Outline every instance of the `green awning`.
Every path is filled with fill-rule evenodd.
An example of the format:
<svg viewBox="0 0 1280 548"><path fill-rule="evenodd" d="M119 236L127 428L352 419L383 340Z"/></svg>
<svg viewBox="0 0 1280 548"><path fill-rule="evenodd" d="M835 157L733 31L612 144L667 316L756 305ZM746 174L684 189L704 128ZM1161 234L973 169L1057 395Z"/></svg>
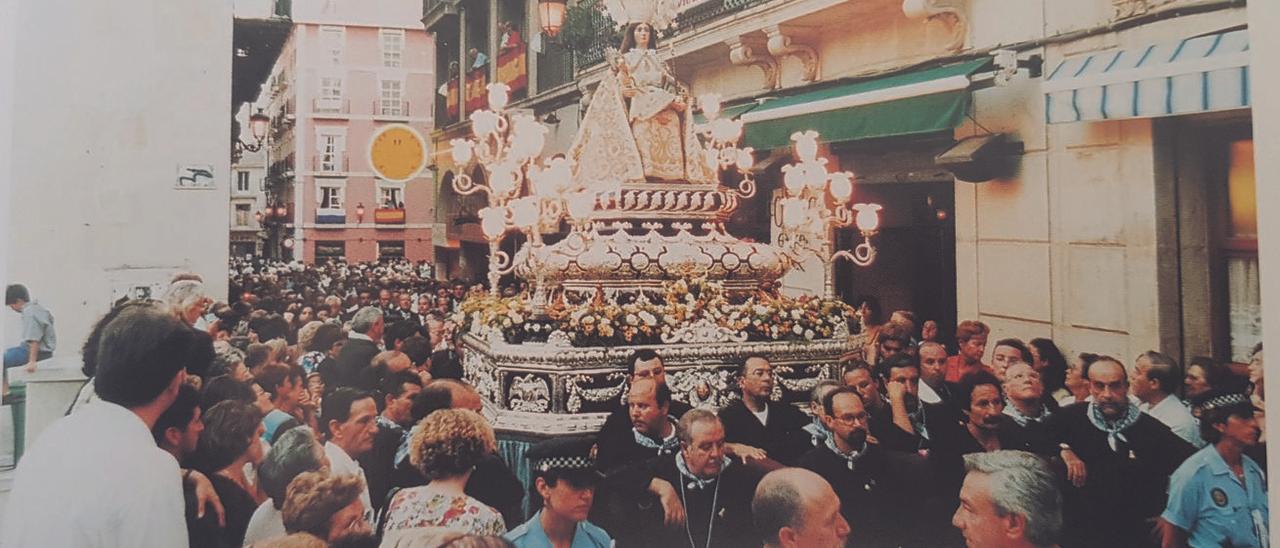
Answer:
<svg viewBox="0 0 1280 548"><path fill-rule="evenodd" d="M822 142L837 142L881 137L927 133L953 129L962 122L970 103L970 76L991 64L990 58L870 80L859 81L795 94L767 101L742 115L745 126L743 144L759 150L790 146L792 134L797 131L816 130Z"/></svg>

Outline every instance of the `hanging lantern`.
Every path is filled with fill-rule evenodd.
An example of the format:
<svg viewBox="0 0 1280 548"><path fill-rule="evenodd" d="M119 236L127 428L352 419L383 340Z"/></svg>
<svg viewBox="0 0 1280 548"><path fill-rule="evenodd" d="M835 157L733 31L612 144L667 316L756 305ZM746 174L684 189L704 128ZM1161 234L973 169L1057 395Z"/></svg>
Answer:
<svg viewBox="0 0 1280 548"><path fill-rule="evenodd" d="M566 0L541 0L538 4L538 8L542 31L550 37L556 37L563 27L565 19L566 5Z"/></svg>
<svg viewBox="0 0 1280 548"><path fill-rule="evenodd" d="M267 134L267 128L270 122L270 118L259 108L256 113L252 114L249 119L250 123L251 136L260 144L265 138Z"/></svg>

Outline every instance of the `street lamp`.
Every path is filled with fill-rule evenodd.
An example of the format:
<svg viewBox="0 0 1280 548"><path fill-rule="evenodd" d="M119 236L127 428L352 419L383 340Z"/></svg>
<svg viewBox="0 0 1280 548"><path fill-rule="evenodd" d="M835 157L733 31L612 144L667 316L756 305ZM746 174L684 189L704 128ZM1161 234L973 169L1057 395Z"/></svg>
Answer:
<svg viewBox="0 0 1280 548"><path fill-rule="evenodd" d="M542 31L550 37L556 37L563 27L565 17L566 5L566 0L541 0L538 5L541 27Z"/></svg>
<svg viewBox="0 0 1280 548"><path fill-rule="evenodd" d="M357 218L357 222L360 223L363 221L364 216L366 212L365 207L362 202L358 203L355 211Z"/></svg>
<svg viewBox="0 0 1280 548"><path fill-rule="evenodd" d="M243 140L237 139L239 146L244 150L251 152L258 152L262 147L266 139L268 127L270 123L270 117L263 113L263 109L259 108L256 113L252 114L249 119L250 123L250 132L255 142L251 145L243 142Z"/></svg>

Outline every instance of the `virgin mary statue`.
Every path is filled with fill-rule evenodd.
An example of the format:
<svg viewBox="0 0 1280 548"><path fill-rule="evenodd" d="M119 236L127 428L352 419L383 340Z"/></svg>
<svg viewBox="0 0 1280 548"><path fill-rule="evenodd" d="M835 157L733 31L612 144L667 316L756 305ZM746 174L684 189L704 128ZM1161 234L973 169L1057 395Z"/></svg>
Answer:
<svg viewBox="0 0 1280 548"><path fill-rule="evenodd" d="M627 26L619 55L595 91L569 154L577 166L574 180L588 186L602 182L626 183L639 181L713 183L717 180L715 172L707 165L702 146L694 133L685 92L655 51L656 37L652 24L640 22Z"/></svg>

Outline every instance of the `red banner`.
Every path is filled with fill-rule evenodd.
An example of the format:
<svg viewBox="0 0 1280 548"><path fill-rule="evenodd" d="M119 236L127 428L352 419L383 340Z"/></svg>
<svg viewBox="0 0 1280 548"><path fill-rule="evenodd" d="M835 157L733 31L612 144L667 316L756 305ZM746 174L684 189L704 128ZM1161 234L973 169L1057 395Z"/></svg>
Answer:
<svg viewBox="0 0 1280 548"><path fill-rule="evenodd" d="M452 78L447 82L446 93L446 105L447 117L451 119L456 120L459 115L459 99L458 90L459 82L457 78Z"/></svg>
<svg viewBox="0 0 1280 548"><path fill-rule="evenodd" d="M513 96L519 91L526 89L528 82L526 47L523 42L517 42L514 46L505 50L499 55L497 65L497 81L508 85Z"/></svg>
<svg viewBox="0 0 1280 548"><path fill-rule="evenodd" d="M487 104L487 66L482 68L467 72L464 104L468 112L473 112L485 108Z"/></svg>

